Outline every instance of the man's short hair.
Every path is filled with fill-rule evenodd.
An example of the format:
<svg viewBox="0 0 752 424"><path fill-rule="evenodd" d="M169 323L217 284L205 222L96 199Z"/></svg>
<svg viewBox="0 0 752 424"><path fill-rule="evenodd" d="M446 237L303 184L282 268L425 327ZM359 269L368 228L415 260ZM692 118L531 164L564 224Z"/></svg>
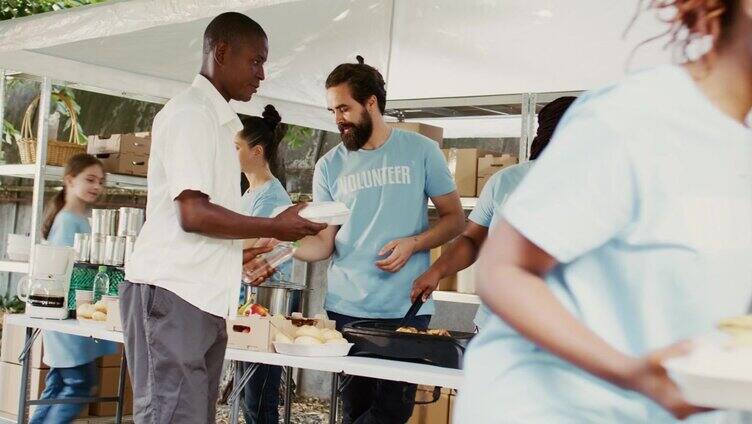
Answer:
<svg viewBox="0 0 752 424"><path fill-rule="evenodd" d="M329 74L325 85L327 89L336 86L347 83L351 91L352 97L361 104L364 105L367 99L372 96L376 96L379 109L382 115L385 113L386 101L386 93L385 82L379 71L375 68L364 63L362 57L358 56L358 63L347 63L339 65Z"/></svg>
<svg viewBox="0 0 752 424"><path fill-rule="evenodd" d="M231 44L239 40L247 40L254 37L259 37L268 38L262 27L255 21L246 15L236 12L227 12L219 15L212 20L208 25L204 33L203 44L203 52L205 55L210 53L215 47L221 41Z"/></svg>

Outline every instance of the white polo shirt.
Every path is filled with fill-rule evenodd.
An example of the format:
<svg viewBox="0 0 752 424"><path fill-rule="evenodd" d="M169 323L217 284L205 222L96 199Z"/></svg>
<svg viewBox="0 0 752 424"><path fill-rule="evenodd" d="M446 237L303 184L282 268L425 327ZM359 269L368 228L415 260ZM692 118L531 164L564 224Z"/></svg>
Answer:
<svg viewBox="0 0 752 424"><path fill-rule="evenodd" d="M179 224L179 210L174 199L186 190L199 191L209 196L212 203L236 212L241 213L240 168L232 138L243 127L238 116L216 89L205 77L198 74L189 88L169 101L155 118L152 130L152 144L148 173L147 218L126 267L126 279L131 282L154 285L168 290L204 311L217 316L226 316L238 303L230 299L236 291L242 270L242 242L209 237L184 231Z"/></svg>

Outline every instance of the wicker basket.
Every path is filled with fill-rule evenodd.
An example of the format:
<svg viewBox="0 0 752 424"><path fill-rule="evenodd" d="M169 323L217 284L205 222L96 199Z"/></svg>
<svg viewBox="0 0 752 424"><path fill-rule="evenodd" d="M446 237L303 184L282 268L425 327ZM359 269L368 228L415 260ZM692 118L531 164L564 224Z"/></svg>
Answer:
<svg viewBox="0 0 752 424"><path fill-rule="evenodd" d="M86 153L86 147L78 143L78 119L71 99L61 92L53 94L63 101L63 102L69 113L71 122L71 128L69 141L48 140L47 158L46 164L56 166L63 166L67 163L69 159L77 154ZM29 105L24 115L21 128L21 138L18 142L19 152L22 164L34 164L36 161L37 143L32 130L32 124L35 111L40 100L38 95Z"/></svg>

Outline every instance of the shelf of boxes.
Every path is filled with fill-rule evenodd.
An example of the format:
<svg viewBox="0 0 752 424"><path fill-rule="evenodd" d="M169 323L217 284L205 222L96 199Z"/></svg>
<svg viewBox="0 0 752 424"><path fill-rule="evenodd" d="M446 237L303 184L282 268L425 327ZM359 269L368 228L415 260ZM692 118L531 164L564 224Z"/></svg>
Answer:
<svg viewBox="0 0 752 424"><path fill-rule="evenodd" d="M145 190L147 187L147 182L146 178L142 177L127 175L113 174L107 173L105 186L116 188ZM31 179L35 178L35 165L0 165L0 176L14 177ZM55 166L45 166L45 179L49 181L62 181L63 167Z"/></svg>

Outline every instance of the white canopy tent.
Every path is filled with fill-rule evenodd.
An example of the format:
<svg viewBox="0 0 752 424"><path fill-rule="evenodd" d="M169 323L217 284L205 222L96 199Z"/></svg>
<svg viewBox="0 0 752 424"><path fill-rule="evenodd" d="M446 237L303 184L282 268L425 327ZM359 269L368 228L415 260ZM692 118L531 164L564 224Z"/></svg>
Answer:
<svg viewBox="0 0 752 424"><path fill-rule="evenodd" d="M630 64L627 60L636 44L662 31L659 21L647 14L640 18L626 39L621 36L636 10L637 0L602 1L598 0L238 0L122 0L2 22L0 26L0 68L53 78L82 88L156 101L171 97L189 83L199 68L203 29L219 13L233 9L255 18L269 34L270 52L266 80L252 102L234 105L238 112L258 114L267 102L276 105L286 122L327 130L335 129L325 105L324 80L333 67L342 62L353 62L357 53L383 72L387 82L389 100L404 105L413 99L448 98L523 93L582 90L617 81L627 70L669 61L669 54L657 43L640 48ZM464 119L449 123L447 136L501 136L519 126L511 117Z"/></svg>

